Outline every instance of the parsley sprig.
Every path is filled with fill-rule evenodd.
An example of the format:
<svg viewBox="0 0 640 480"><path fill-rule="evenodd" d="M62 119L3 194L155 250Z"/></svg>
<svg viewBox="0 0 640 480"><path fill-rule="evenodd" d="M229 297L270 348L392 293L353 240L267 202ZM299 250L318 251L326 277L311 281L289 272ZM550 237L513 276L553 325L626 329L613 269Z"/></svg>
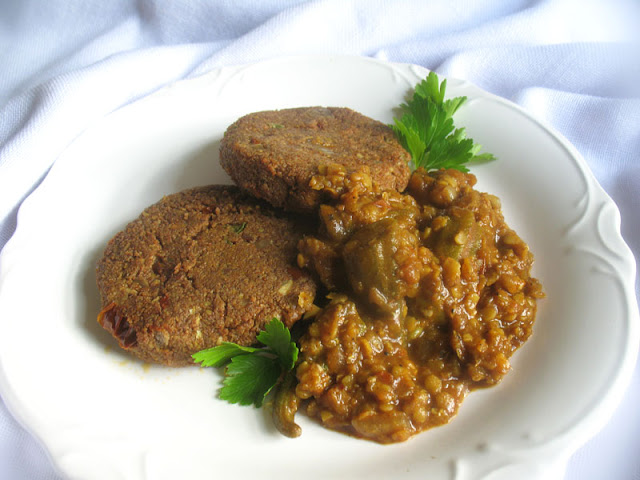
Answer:
<svg viewBox="0 0 640 480"><path fill-rule="evenodd" d="M467 172L466 164L472 162L487 162L496 158L490 153L479 153L481 145L475 144L471 138L467 138L464 128L455 128L452 116L468 98L464 96L445 100L446 78L440 84L438 76L432 71L427 77L416 85L412 98L406 103L400 105L401 117L395 118L392 127L404 148L411 152L413 169L421 167L428 171L443 168L452 168Z"/></svg>
<svg viewBox="0 0 640 480"><path fill-rule="evenodd" d="M219 393L220 398L231 403L261 407L267 395L286 373L293 369L298 357L298 348L291 338L290 330L277 318L273 318L258 335L257 340L265 346L260 348L242 346L229 342L223 342L221 345L194 353L192 357L196 363L200 363L204 367L220 367L226 365L223 386Z"/></svg>

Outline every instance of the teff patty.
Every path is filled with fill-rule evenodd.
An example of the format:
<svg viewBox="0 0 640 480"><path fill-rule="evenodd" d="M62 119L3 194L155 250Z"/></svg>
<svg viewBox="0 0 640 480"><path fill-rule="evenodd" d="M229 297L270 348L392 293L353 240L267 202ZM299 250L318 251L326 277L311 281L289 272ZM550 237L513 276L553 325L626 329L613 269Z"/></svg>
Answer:
<svg viewBox="0 0 640 480"><path fill-rule="evenodd" d="M113 334L122 347L146 361L170 365L183 365L191 363L191 354L226 340L248 346L255 342L257 334L271 318L278 317L289 327L311 306L315 293L315 284L308 275L295 267L296 245L301 236L312 228L307 222L286 216L270 206L243 193L236 186L208 186L188 190L168 196L144 210L142 214L109 242L97 267L97 281L102 299L102 310L98 318L101 325Z"/></svg>
<svg viewBox="0 0 640 480"><path fill-rule="evenodd" d="M313 212L323 200L321 193L308 187L312 176L317 174L319 167L337 163L344 166L349 173L367 167L373 180L380 188L402 190L406 187L410 173L408 165L410 155L397 141L392 130L386 125L347 108L305 107L253 113L240 118L228 128L221 143L220 152L220 163L238 186L276 206L296 211Z"/></svg>

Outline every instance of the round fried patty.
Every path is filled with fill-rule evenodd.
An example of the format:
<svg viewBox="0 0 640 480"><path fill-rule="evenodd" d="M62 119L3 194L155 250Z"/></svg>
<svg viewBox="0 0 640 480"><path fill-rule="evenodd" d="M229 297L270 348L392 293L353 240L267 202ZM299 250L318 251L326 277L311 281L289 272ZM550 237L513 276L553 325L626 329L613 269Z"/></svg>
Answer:
<svg viewBox="0 0 640 480"><path fill-rule="evenodd" d="M109 242L97 266L97 282L103 301L98 320L105 329L112 333L122 347L145 361L170 365L191 364L191 353L228 341L248 345L255 343L257 334L274 316L290 327L312 304L315 294L315 285L310 276L295 267L297 240L314 228L300 219L287 216L265 203L250 197L234 186L208 186L188 190L168 196L147 209Z"/></svg>
<svg viewBox="0 0 640 480"><path fill-rule="evenodd" d="M324 199L323 194L308 187L312 176L317 174L319 167L340 163L349 173L367 167L372 178L382 189L404 190L409 179L410 171L408 164L411 156L397 141L392 130L386 125L347 108L305 107L253 113L242 117L228 128L221 143L220 152L220 163L238 186L276 206L295 211L308 212L314 211Z"/></svg>

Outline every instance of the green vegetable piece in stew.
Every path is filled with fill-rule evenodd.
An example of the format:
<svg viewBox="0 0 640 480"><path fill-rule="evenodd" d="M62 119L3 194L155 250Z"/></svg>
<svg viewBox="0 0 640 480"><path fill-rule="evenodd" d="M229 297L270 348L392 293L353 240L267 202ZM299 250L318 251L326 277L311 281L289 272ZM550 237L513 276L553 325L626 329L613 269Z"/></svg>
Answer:
<svg viewBox="0 0 640 480"><path fill-rule="evenodd" d="M475 220L474 213L470 210L454 206L451 210L451 215L447 217L445 225L431 233L428 240L428 245L437 256L450 257L456 260L460 260L474 255L481 245L480 228Z"/></svg>
<svg viewBox="0 0 640 480"><path fill-rule="evenodd" d="M403 231L396 219L387 218L366 226L357 231L345 245L343 251L343 256L350 285L357 296L363 301L375 309L384 313L396 314L401 307L404 296L401 280L398 276L398 264L395 257Z"/></svg>

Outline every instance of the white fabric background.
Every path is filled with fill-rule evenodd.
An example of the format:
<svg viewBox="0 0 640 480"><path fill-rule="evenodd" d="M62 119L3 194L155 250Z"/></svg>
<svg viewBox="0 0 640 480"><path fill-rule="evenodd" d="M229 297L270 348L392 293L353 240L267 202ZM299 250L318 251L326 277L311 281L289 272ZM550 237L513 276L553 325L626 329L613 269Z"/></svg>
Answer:
<svg viewBox="0 0 640 480"><path fill-rule="evenodd" d="M197 75L219 66L251 62L283 55L322 53L361 55L419 64L446 76L463 78L517 103L554 126L579 149L597 178L621 209L623 236L640 259L640 6L637 0L317 0L192 0L188 1L152 0L1 0L0 5L0 250L15 230L16 213L23 199L36 187L67 145L96 119L175 80ZM607 479L640 480L640 367L636 371L625 398L606 428L572 457L565 477L571 480ZM0 401L0 478L14 480L58 479L40 446L17 424Z"/></svg>

